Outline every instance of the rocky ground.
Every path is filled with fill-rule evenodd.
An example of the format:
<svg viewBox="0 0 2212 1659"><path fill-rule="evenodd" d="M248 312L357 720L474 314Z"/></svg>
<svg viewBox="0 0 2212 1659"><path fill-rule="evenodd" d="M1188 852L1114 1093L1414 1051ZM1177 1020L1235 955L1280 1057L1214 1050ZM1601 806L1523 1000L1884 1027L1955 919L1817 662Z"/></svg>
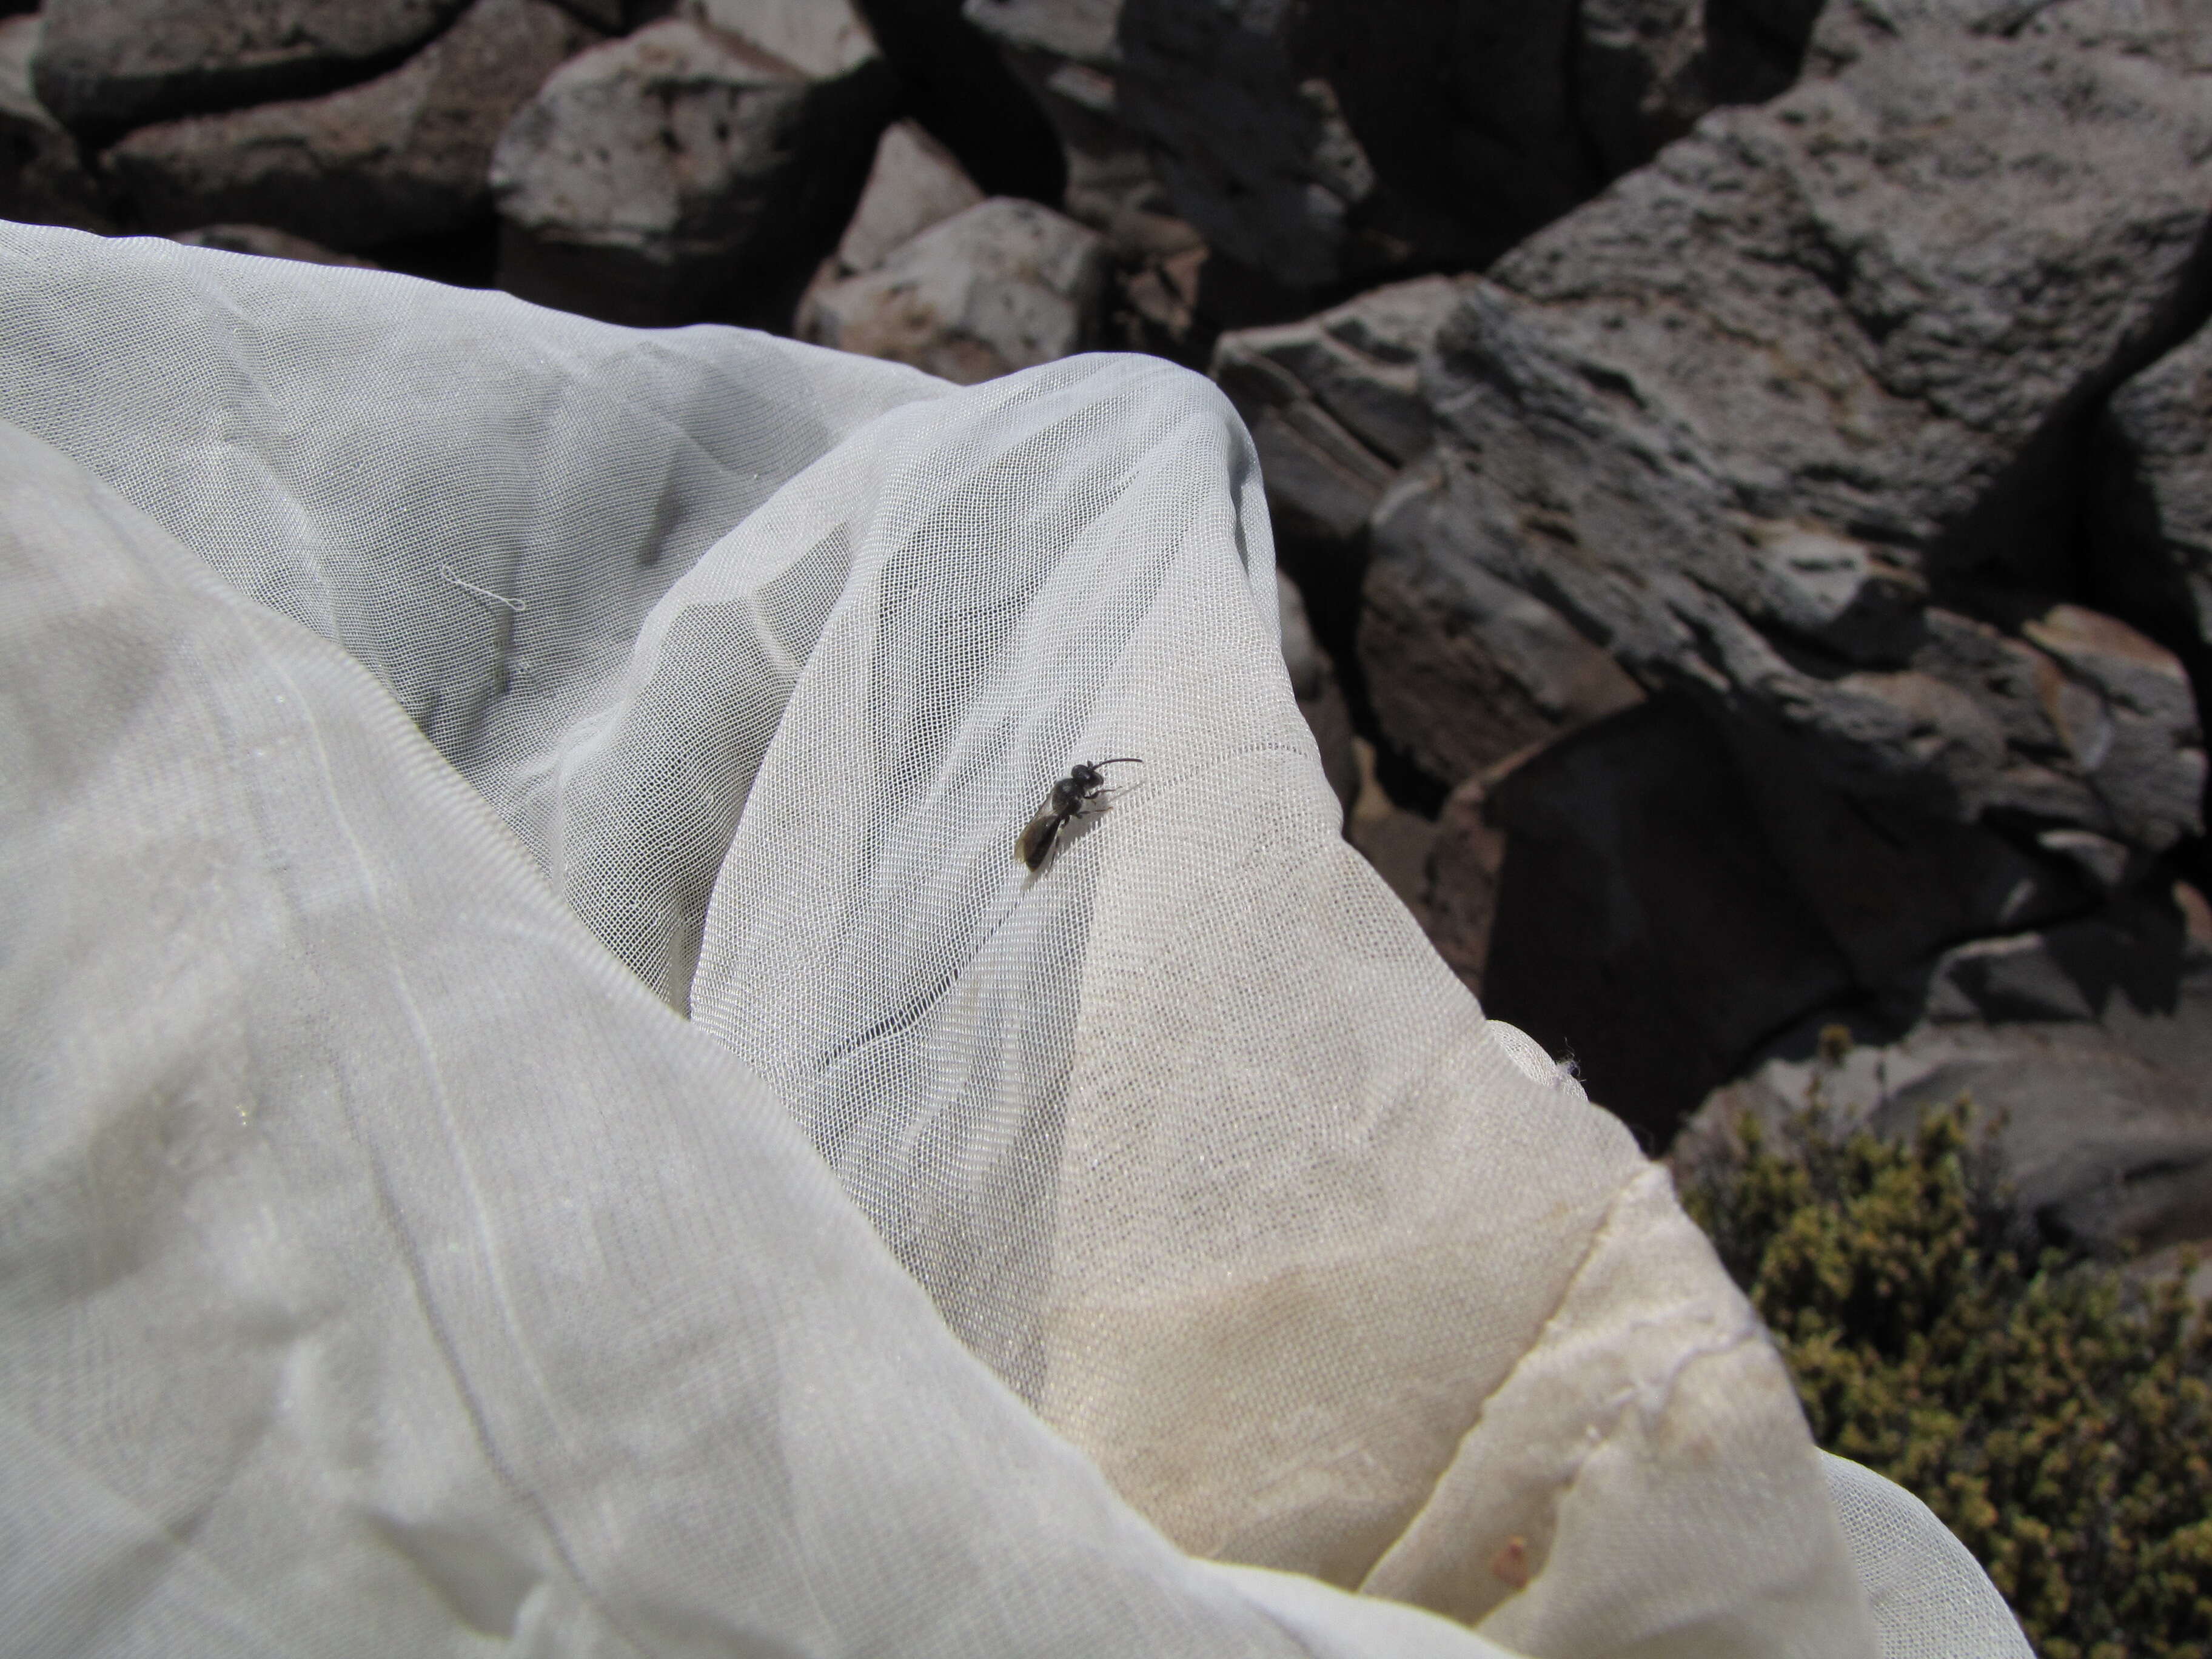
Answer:
<svg viewBox="0 0 2212 1659"><path fill-rule="evenodd" d="M1383 9L1325 0L58 0L0 21L0 215L291 258L380 264L637 325L740 322L975 381L1086 349L1144 349L1211 372L1245 416L1262 452L1285 573L1287 665L1360 844L1488 1006L1563 1054L1652 1146L1797 1097L1821 1029L1845 1024L1862 1046L1831 1097L1887 1125L1962 1090L1997 1109L2022 1201L2056 1234L2155 1248L2212 1236L2212 949L2203 696L2212 664L2212 0L1415 0Z"/></svg>

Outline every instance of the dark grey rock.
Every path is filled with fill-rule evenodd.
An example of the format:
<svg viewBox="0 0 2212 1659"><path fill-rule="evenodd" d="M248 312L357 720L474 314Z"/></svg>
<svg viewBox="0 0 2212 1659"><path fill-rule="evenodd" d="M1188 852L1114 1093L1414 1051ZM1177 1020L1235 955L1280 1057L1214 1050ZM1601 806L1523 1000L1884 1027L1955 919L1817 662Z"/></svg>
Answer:
<svg viewBox="0 0 2212 1659"><path fill-rule="evenodd" d="M1692 686L1734 718L1766 722L1808 743L1832 779L1854 794L1963 822L2000 807L2153 848L2194 830L2203 753L2161 690L2143 708L2075 659L2077 615L1993 610L1994 622L1929 601L1937 590L2063 591L2071 513L2062 446L2109 388L2173 334L2203 294L2197 258L2212 191L2212 100L2176 43L2134 27L2118 7L2080 0L1993 33L1905 13L1880 27L1856 3L1827 15L1813 48L1820 74L1765 107L1717 111L1684 140L1468 283L1427 362L1425 385L1441 432L1433 538L1404 544L1443 628L1474 568L1552 604L1650 686ZM2122 653L2166 688L2179 680L2132 646Z"/></svg>
<svg viewBox="0 0 2212 1659"><path fill-rule="evenodd" d="M634 0L626 4L624 0L557 0L563 9L604 36L623 33L635 23L645 21L643 14L649 7L641 0Z"/></svg>
<svg viewBox="0 0 2212 1659"><path fill-rule="evenodd" d="M1939 964L1928 1018L1899 1036L1875 1033L1833 1067L1814 1057L1814 1030L1836 1016L1815 1015L1774 1044L1741 1078L1715 1091L1686 1127L1674 1154L1678 1165L1712 1157L1745 1111L1772 1124L1803 1104L1814 1083L1843 1125L1863 1123L1887 1135L1909 1134L1924 1112L1968 1097L1980 1121L1996 1125L2000 1178L2012 1184L2021 1209L2054 1233L2111 1249L2212 1238L2212 953L2185 933L2179 914L2162 896L2135 897L2090 918L2039 934L1983 943L1947 955Z"/></svg>
<svg viewBox="0 0 2212 1659"><path fill-rule="evenodd" d="M1425 459L1408 468L1380 502L1372 518L1357 643L1370 703L1395 749L1431 776L1454 783L1529 746L1547 742L1642 702L1644 691L1555 608L1468 561L1447 581L1434 580L1437 549L1449 545L1456 530L1434 465Z"/></svg>
<svg viewBox="0 0 2212 1659"><path fill-rule="evenodd" d="M1548 605L1498 579L1465 573L1445 590L1425 581L1427 541L1452 532L1433 520L1442 498L1427 453L1433 426L1419 384L1419 361L1460 297L1453 280L1433 276L1383 288L1296 324L1231 332L1217 343L1212 370L1253 431L1276 527L1306 556L1365 562L1356 632L1367 691L1397 751L1436 777L1454 783L1512 753L1631 705L1644 695L1635 683Z"/></svg>
<svg viewBox="0 0 2212 1659"><path fill-rule="evenodd" d="M1485 1009L1522 1029L1552 1053L1573 1052L1592 1097L1617 1112L1654 1148L1764 1040L1808 1010L1840 1000L1854 984L1851 968L1771 851L1725 742L1689 704L1662 698L1571 734L1523 762L1486 793L1490 819L1507 833L1481 980Z"/></svg>
<svg viewBox="0 0 2212 1659"><path fill-rule="evenodd" d="M1933 951L1977 936L2013 932L2086 909L2099 896L2063 848L2022 847L1984 825L1921 817L1855 799L1823 781L1797 745L1753 723L1726 727L1739 775L1770 849L1807 905L1818 915L1864 992L1880 993Z"/></svg>
<svg viewBox="0 0 2212 1659"><path fill-rule="evenodd" d="M453 230L487 213L491 200L488 174L495 144L509 120L560 64L601 38L568 11L544 0L477 0L453 26L397 69L365 83L318 97L141 127L106 153L109 174L143 224L154 230L232 221L277 226L331 246L359 248Z"/></svg>
<svg viewBox="0 0 2212 1659"><path fill-rule="evenodd" d="M460 13L468 0L46 0L44 36L32 67L39 96L66 127L99 141L144 124L265 101L311 97L380 74L427 42Z"/></svg>
<svg viewBox="0 0 2212 1659"><path fill-rule="evenodd" d="M1133 204L1161 182L1174 215L1189 222L1248 286L1273 289L1275 305L1421 269L1478 267L1590 196L1610 175L1642 162L1715 104L1765 98L1793 79L1812 14L1807 0L1692 6L1685 0L1606 0L1501 6L1492 0L1413 0L1382 8L1334 0L1290 7L1268 0L967 0L966 15L1000 40L1059 126L1070 155L1070 212L1106 228L1083 204L1095 196Z"/></svg>
<svg viewBox="0 0 2212 1659"><path fill-rule="evenodd" d="M1152 353L1197 367L1224 310L1219 265L1198 229L1179 216L1143 134L1129 124L1121 106L1120 0L967 0L963 17L995 47L1006 67L1050 123L1066 173L1060 204L1068 216L1103 235L1115 265L1106 344ZM1242 302L1232 295L1225 309L1234 314Z"/></svg>
<svg viewBox="0 0 2212 1659"><path fill-rule="evenodd" d="M38 99L32 84L31 64L43 27L41 17L33 15L0 21L0 218L106 233L115 228L106 191L89 166L76 139Z"/></svg>
<svg viewBox="0 0 2212 1659"><path fill-rule="evenodd" d="M1115 27L1119 56L1112 107L1121 123L1142 134L1177 215L1193 225L1211 247L1291 290L1321 290L1386 270L1400 250L1376 246L1364 234L1381 182L1340 108L1332 83L1307 62L1304 13L1263 0L1125 0Z"/></svg>
<svg viewBox="0 0 2212 1659"><path fill-rule="evenodd" d="M994 198L933 227L896 251L874 270L815 291L809 306L804 337L837 349L908 363L961 384L971 384L1079 352L1095 337L1108 273L1104 242L1096 233L1034 203Z"/></svg>
<svg viewBox="0 0 2212 1659"><path fill-rule="evenodd" d="M1419 383L1419 361L1458 300L1452 281L1436 276L1381 288L1297 323L1224 333L1217 343L1210 371L1243 416L1260 449L1272 514L1294 535L1342 542L1355 538L1400 468L1425 451L1432 438L1432 420Z"/></svg>
<svg viewBox="0 0 2212 1659"><path fill-rule="evenodd" d="M893 79L857 15L839 0L695 0L680 14L569 59L514 118L495 149L490 180L502 221L501 285L526 298L635 325L733 318L786 319L811 271L850 218L892 102Z"/></svg>

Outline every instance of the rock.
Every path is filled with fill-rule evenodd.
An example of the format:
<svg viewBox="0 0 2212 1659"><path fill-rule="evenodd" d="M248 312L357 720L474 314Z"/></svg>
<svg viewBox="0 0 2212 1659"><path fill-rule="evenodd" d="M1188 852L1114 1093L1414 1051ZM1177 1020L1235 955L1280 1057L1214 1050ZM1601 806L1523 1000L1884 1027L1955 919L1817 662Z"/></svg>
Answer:
<svg viewBox="0 0 2212 1659"><path fill-rule="evenodd" d="M1194 226L1209 246L1291 290L1318 292L1385 271L1407 249L1386 242L1368 224L1382 210L1379 179L1339 105L1334 88L1306 59L1303 13L1263 0L1125 0L1116 23L1117 71L1109 87L1098 88L1121 124L1144 136L1176 215ZM994 0L975 0L971 16Z"/></svg>
<svg viewBox="0 0 2212 1659"><path fill-rule="evenodd" d="M1366 563L1358 600L1358 648L1365 688L1397 752L1449 785L1506 756L1632 704L1643 696L1634 682L1547 605L1499 580L1462 580L1442 595L1422 586L1425 557L1401 558L1405 538L1451 532L1427 521L1440 499L1425 454L1432 438L1431 416L1420 392L1419 361L1459 300L1454 281L1434 276L1384 288L1298 323L1225 334L1216 346L1212 372L1246 419L1261 459L1272 515L1294 559ZM1323 581L1322 589L1334 605L1348 599ZM1440 628L1431 605L1454 607Z"/></svg>
<svg viewBox="0 0 2212 1659"><path fill-rule="evenodd" d="M155 230L230 221L277 226L332 246L359 248L451 231L485 215L491 203L488 173L495 145L509 119L562 62L596 42L598 34L550 0L477 0L453 26L399 67L363 84L317 97L142 127L106 152L106 167L144 225Z"/></svg>
<svg viewBox="0 0 2212 1659"><path fill-rule="evenodd" d="M32 86L31 64L44 25L36 14L0 21L0 218L106 233L115 228L105 188L88 167L76 141L39 100Z"/></svg>
<svg viewBox="0 0 2212 1659"><path fill-rule="evenodd" d="M1011 71L996 44L963 15L962 0L858 0L860 10L896 72L902 90L902 109L944 143L987 195L1013 196L1055 206L1062 205L1066 188L1066 166L1053 128L1034 96Z"/></svg>
<svg viewBox="0 0 2212 1659"><path fill-rule="evenodd" d="M656 9L641 0L625 4L625 0L558 0L563 9L596 30L601 36L619 33L637 24L647 21L645 13Z"/></svg>
<svg viewBox="0 0 2212 1659"><path fill-rule="evenodd" d="M983 201L985 196L947 151L912 121L899 121L886 129L879 141L868 179L836 253L837 276L845 276L875 269L896 248L927 229Z"/></svg>
<svg viewBox="0 0 2212 1659"><path fill-rule="evenodd" d="M2212 953L2186 938L2179 915L2165 900L2137 896L2084 921L2043 933L1977 945L1942 958L1929 1017L1899 1036L1873 1031L1836 1066L1815 1058L1814 1030L1849 1014L1816 1014L1771 1046L1741 1079L1715 1091L1685 1127L1674 1155L1679 1164L1711 1157L1746 1110L1771 1124L1803 1103L1814 1082L1844 1125L1863 1124L1887 1136L1909 1134L1923 1112L1968 1096L1980 1121L1997 1126L1998 1176L2014 1188L2020 1206L2051 1235L2109 1250L2212 1238Z"/></svg>
<svg viewBox="0 0 2212 1659"><path fill-rule="evenodd" d="M1448 583L1431 580L1437 549L1449 546L1456 531L1436 469L1426 459L1410 467L1378 504L1372 520L1357 643L1368 697L1378 722L1397 750L1431 777L1455 783L1508 757L1634 706L1645 694L1605 650L1589 641L1555 608L1468 561Z"/></svg>
<svg viewBox="0 0 2212 1659"><path fill-rule="evenodd" d="M1065 167L1064 210L1104 237L1115 265L1109 332L1116 343L1198 367L1218 324L1219 283L1206 282L1210 253L1199 230L1177 216L1142 134L1127 124L1118 103L1120 0L967 0L963 16L998 48L1003 60L1051 124Z"/></svg>
<svg viewBox="0 0 2212 1659"><path fill-rule="evenodd" d="M994 198L938 225L897 250L876 270L815 293L805 337L837 349L908 363L961 384L971 384L1073 354L1095 337L1108 269L1103 241L1095 233L1034 203Z"/></svg>
<svg viewBox="0 0 2212 1659"><path fill-rule="evenodd" d="M1384 287L1297 323L1224 333L1215 345L1210 372L1243 415L1258 447L1277 531L1307 540L1346 544L1357 538L1398 470L1428 448L1433 424L1419 385L1419 361L1457 301L1453 282L1436 276Z"/></svg>
<svg viewBox="0 0 2212 1659"><path fill-rule="evenodd" d="M1284 659L1295 697L1319 750L1324 773L1346 811L1350 811L1358 795L1360 775L1349 709L1332 663L1314 639L1303 599L1296 586L1279 570L1278 590Z"/></svg>
<svg viewBox="0 0 2212 1659"><path fill-rule="evenodd" d="M1765 842L1803 901L1819 917L1865 993L1882 994L1936 951L1979 936L2014 932L2090 908L2100 896L2066 847L2021 842L1983 824L1926 818L1854 798L1822 779L1810 757L1784 736L1756 722L1729 722L1723 728Z"/></svg>
<svg viewBox="0 0 2212 1659"><path fill-rule="evenodd" d="M1697 119L1717 106L1763 102L1795 83L1821 4L1819 0L1718 0L1702 5L1688 0L1584 0L1578 9L1571 77L1583 131L1599 173L1608 180L1647 162L1665 145L1687 134Z"/></svg>
<svg viewBox="0 0 2212 1659"><path fill-rule="evenodd" d="M1843 1000L1854 983L1850 965L1769 848L1726 744L1691 704L1663 697L1583 729L1520 763L1488 793L1489 814L1507 836L1481 982L1485 1009L1524 1030L1551 1053L1572 1052L1592 1097L1625 1118L1648 1147L1662 1146L1682 1119L1765 1039L1808 1010Z"/></svg>
<svg viewBox="0 0 2212 1659"><path fill-rule="evenodd" d="M1823 15L1810 78L1766 106L1716 111L1690 136L1467 284L1425 362L1424 386L1438 425L1439 501L1399 550L1436 618L1429 655L1449 650L1449 618L1480 604L1465 572L1478 568L1554 606L1649 686L1693 687L1717 709L1795 734L1848 793L1964 823L1997 809L2154 848L2196 827L2195 808L2179 809L2203 763L2164 699L2142 710L2071 663L2073 623L2037 617L2025 595L2064 590L2073 511L2065 447L2106 392L2179 334L2203 294L2195 264L2212 186L2203 91L2179 46L2097 0L2082 0L1984 33L1899 7L1893 35L1849 4ZM2115 763L2097 734L2132 722L2146 740ZM2017 595L1979 617L1955 607L1991 590ZM2110 764L2150 769L2116 787Z"/></svg>
<svg viewBox="0 0 2212 1659"><path fill-rule="evenodd" d="M489 177L502 222L501 285L527 299L639 325L787 315L808 276L850 217L894 94L890 73L855 15L839 0L696 0L681 14L570 58L516 115L497 143Z"/></svg>
<svg viewBox="0 0 2212 1659"><path fill-rule="evenodd" d="M1470 563L1449 585L1428 580L1433 552L1454 534L1436 471L1424 459L1409 468L1376 507L1360 609L1358 649L1369 702L1395 749L1428 775L1452 784L1510 756L1644 702L1644 690L1601 650L1542 600Z"/></svg>
<svg viewBox="0 0 2212 1659"><path fill-rule="evenodd" d="M1505 831L1490 821L1487 805L1490 793L1511 762L1466 780L1449 793L1439 814L1428 865L1425 911L1426 932L1439 954L1474 994L1480 996L1507 843Z"/></svg>
<svg viewBox="0 0 2212 1659"><path fill-rule="evenodd" d="M233 0L46 0L44 35L32 68L40 98L67 128L97 143L146 123L268 101L311 97L380 74L425 44L459 15L468 0L263 0L244 6Z"/></svg>
<svg viewBox="0 0 2212 1659"><path fill-rule="evenodd" d="M173 233L170 239L182 244L263 257L288 258L308 263L376 270L374 264L273 228L251 224L218 224Z"/></svg>
<svg viewBox="0 0 2212 1659"><path fill-rule="evenodd" d="M2100 424L2093 549L2097 568L2106 577L2114 609L2178 653L2197 681L2200 694L2212 690L2212 324L2206 324L2181 345L2122 385L2107 404Z"/></svg>
<svg viewBox="0 0 2212 1659"><path fill-rule="evenodd" d="M962 15L998 48L1006 64L1041 106L1060 141L1066 164L1065 211L1106 237L1116 259L1132 265L1185 252L1197 235L1176 216L1149 155L1143 133L1129 125L1119 108L1121 0L967 0Z"/></svg>
<svg viewBox="0 0 2212 1659"><path fill-rule="evenodd" d="M2061 604L2022 623L2021 632L2058 670L2042 676L2039 689L2045 712L2065 743L2069 757L2105 809L2105 827L2129 843L2157 852L2201 830L2206 763L2191 683L2176 657L2118 621L2079 606Z"/></svg>

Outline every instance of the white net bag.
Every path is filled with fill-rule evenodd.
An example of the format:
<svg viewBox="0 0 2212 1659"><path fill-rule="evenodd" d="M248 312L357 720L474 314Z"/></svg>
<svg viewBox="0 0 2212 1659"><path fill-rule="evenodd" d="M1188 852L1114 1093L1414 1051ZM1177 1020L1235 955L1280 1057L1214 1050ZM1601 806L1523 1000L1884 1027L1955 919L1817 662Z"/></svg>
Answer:
<svg viewBox="0 0 2212 1659"><path fill-rule="evenodd" d="M0 1576L9 1651L58 1652L1234 1653L1869 1656L1892 1651L1776 1356L1656 1169L1521 1033L1487 1021L1353 852L1279 659L1271 545L1249 441L1206 382L1147 358L1081 357L973 388L726 328L641 333L395 276L0 226L0 860L8 903ZM1137 757L1035 872L1011 856L1023 823L1074 761Z"/></svg>

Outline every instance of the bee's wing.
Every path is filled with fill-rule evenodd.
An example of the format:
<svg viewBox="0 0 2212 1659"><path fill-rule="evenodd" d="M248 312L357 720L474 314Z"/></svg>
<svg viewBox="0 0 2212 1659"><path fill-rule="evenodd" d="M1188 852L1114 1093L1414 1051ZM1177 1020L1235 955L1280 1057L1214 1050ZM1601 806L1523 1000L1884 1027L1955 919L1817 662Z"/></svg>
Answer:
<svg viewBox="0 0 2212 1659"><path fill-rule="evenodd" d="M1030 822L1019 836L1016 848L1016 859L1034 871L1041 866L1055 840L1063 820L1048 799L1045 805Z"/></svg>

